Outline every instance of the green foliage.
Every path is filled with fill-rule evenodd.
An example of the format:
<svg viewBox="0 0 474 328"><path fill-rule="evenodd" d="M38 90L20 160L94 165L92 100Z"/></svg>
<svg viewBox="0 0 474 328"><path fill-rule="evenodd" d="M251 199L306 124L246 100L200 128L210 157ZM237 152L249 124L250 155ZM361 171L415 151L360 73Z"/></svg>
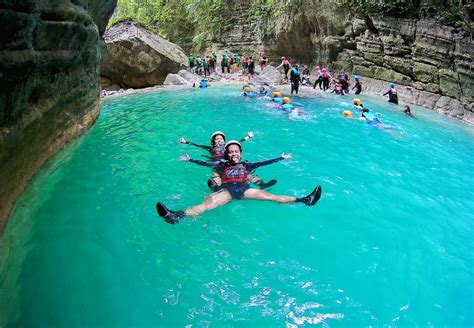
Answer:
<svg viewBox="0 0 474 328"><path fill-rule="evenodd" d="M273 26L268 24L269 18L278 17L294 9L301 0L174 0L118 0L116 11L108 26L127 19L131 19L143 25L163 37L182 46L187 50L199 50L205 47L208 41L225 41L220 39L225 33L230 31L235 23L237 15L243 14L250 28L249 32L257 38L273 33Z"/></svg>
<svg viewBox="0 0 474 328"><path fill-rule="evenodd" d="M467 27L465 23L469 20L464 13L464 9L469 7L470 0L329 0L335 9L345 8L353 12L360 12L367 15L390 15L395 17L414 18L418 18L422 17L433 18L446 25L456 27Z"/></svg>

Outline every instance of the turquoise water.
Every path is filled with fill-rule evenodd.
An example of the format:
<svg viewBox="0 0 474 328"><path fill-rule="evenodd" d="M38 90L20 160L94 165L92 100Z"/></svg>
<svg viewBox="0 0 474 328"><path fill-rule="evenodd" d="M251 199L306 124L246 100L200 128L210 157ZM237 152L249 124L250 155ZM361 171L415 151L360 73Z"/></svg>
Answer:
<svg viewBox="0 0 474 328"><path fill-rule="evenodd" d="M19 199L0 244L0 327L169 326L286 326L318 324L329 326L435 326L468 327L473 326L474 208L474 135L472 128L427 110L414 108L415 120L402 115L400 106L387 105L386 100L361 96L364 105L377 111L390 130L379 129L362 122L342 118L342 109L349 108L353 97L331 97L320 99L295 99L310 115L292 121L260 100L242 98L239 86L213 87L207 90L177 90L138 94L105 101L98 123L85 135L48 162ZM154 212L157 199L176 210L199 203L209 192L206 183L211 170L176 159L185 153L202 160L203 150L177 142L182 135L192 142L207 144L211 133L217 129L225 131L229 139L239 139L251 130L256 136L244 144L244 157L250 161L269 159L288 151L294 158L258 169L257 174L265 180L279 179L271 192L298 196L308 194L317 184L323 185L323 197L315 207L252 201L236 201L174 226L165 223Z"/></svg>

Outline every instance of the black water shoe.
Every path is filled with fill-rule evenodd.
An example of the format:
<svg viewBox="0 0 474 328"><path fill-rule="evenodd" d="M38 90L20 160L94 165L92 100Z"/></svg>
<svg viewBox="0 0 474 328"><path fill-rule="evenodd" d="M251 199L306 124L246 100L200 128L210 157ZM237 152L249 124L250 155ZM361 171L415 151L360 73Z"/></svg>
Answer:
<svg viewBox="0 0 474 328"><path fill-rule="evenodd" d="M159 202L156 205L157 213L158 211L159 216L163 217L166 222L171 224L175 224L179 222L180 218L181 218L185 215L183 211L173 211L169 210L166 206Z"/></svg>
<svg viewBox="0 0 474 328"><path fill-rule="evenodd" d="M301 198L297 198L298 203L299 202L303 202L303 203L308 206L312 206L316 204L319 200L321 198L322 190L321 186L318 185L310 194L306 196Z"/></svg>

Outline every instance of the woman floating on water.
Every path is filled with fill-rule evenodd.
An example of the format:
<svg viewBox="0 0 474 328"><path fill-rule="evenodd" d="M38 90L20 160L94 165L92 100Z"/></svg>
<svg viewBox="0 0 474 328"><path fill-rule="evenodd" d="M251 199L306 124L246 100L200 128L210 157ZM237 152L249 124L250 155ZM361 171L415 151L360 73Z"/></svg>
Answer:
<svg viewBox="0 0 474 328"><path fill-rule="evenodd" d="M211 136L210 146L196 144L188 141L183 137L178 140L184 144L189 144L201 148L208 150L210 154L210 159L213 161L220 161L224 160L225 144L226 137L224 133L220 131L215 131ZM248 177L250 183L257 185L262 189L268 188L276 184L277 180L273 179L265 183L263 180L256 175L250 173ZM221 188L222 182L219 174L214 170L210 180L208 180L208 185L211 190L216 191ZM242 138L239 142L243 142L248 140L254 136L253 132L249 131L246 136Z"/></svg>
<svg viewBox="0 0 474 328"><path fill-rule="evenodd" d="M322 187L318 186L308 195L300 198L289 196L285 196L275 195L260 189L250 188L247 180L249 172L259 167L271 164L281 160L291 158L291 155L283 153L280 157L266 161L251 163L246 162L241 162L242 150L241 144L236 141L229 141L225 147L225 157L228 162L208 162L191 159L189 156L184 156L179 159L189 161L201 165L215 168L221 176L224 188L209 195L206 201L198 205L187 208L185 211L172 211L167 208L162 203L158 202L156 206L158 214L171 224L176 224L183 216L195 216L207 211L223 205L233 200L244 199L267 200L282 203L290 203L301 202L308 206L313 206L320 199L322 191Z"/></svg>

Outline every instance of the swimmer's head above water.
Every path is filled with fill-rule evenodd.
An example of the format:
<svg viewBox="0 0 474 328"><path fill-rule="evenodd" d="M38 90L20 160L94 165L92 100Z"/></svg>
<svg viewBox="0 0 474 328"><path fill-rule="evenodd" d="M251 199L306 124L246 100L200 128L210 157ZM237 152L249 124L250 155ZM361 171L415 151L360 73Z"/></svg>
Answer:
<svg viewBox="0 0 474 328"><path fill-rule="evenodd" d="M234 140L231 140L226 144L225 149L225 153L224 155L226 160L227 160L232 164L236 164L240 162L242 154L242 149L241 145L238 141Z"/></svg>
<svg viewBox="0 0 474 328"><path fill-rule="evenodd" d="M225 143L225 134L221 131L215 131L211 136L211 145L220 145L218 144L224 145Z"/></svg>

